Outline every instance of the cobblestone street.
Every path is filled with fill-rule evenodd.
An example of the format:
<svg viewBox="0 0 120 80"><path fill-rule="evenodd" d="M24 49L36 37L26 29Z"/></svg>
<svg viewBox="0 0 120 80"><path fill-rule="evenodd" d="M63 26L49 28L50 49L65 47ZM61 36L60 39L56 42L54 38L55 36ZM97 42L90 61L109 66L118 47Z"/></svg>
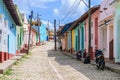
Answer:
<svg viewBox="0 0 120 80"><path fill-rule="evenodd" d="M32 56L31 54L30 58L26 59L21 64L13 66L13 70L11 75L7 76L6 75L2 77L1 78L0 80L120 80L120 74L114 73L108 70L100 71L102 70L97 70L96 67L89 64L84 64L81 62L64 55L57 51L54 51L53 48L54 45L53 42L50 42L46 44L39 47L34 48L31 52L32 52Z"/></svg>

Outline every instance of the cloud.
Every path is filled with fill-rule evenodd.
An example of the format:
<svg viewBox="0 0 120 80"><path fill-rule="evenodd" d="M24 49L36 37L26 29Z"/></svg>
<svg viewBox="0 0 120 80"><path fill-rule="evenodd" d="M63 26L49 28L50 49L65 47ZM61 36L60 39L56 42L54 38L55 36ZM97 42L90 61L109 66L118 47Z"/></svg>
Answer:
<svg viewBox="0 0 120 80"><path fill-rule="evenodd" d="M42 22L47 28L49 23L49 28L50 30L54 30L54 27L52 23L47 21L48 20L42 20Z"/></svg>
<svg viewBox="0 0 120 80"><path fill-rule="evenodd" d="M58 1L56 0L37 0L35 1L31 0L29 1L31 5L31 7L44 8L48 8L47 3L50 3Z"/></svg>
<svg viewBox="0 0 120 80"><path fill-rule="evenodd" d="M53 11L55 15L59 15L59 10L56 8L54 8Z"/></svg>
<svg viewBox="0 0 120 80"><path fill-rule="evenodd" d="M14 3L17 4L21 12L27 13L33 8L48 8L47 2L48 3L52 3L57 1L59 0L13 0Z"/></svg>
<svg viewBox="0 0 120 80"><path fill-rule="evenodd" d="M66 14L68 14L68 17L67 16L65 20L69 20L71 18L77 19L78 18L86 11L86 5L81 1L82 2L78 2L81 0L61 0L61 6L59 8L55 8L54 7L53 12L55 16L61 16L61 18L65 17ZM72 5L75 4L74 6ZM69 12L70 13L68 13L68 12ZM60 15L58 15L58 14L59 14Z"/></svg>

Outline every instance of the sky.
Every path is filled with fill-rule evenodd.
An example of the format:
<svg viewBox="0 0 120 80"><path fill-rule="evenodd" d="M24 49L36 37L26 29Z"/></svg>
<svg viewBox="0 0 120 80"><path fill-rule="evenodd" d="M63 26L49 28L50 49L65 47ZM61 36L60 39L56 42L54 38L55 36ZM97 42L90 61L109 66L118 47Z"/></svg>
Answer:
<svg viewBox="0 0 120 80"><path fill-rule="evenodd" d="M56 26L67 24L67 23L72 22L77 19L88 9L86 5L83 2L83 1L87 4L88 2L88 0L85 0L81 1L83 0L13 0L16 5L17 3L18 8L19 8L21 13L25 13L28 17L31 13L31 10L35 11L34 12L34 18L38 17L37 16L37 12L38 13L40 18L43 23L47 26L49 22L49 26L52 30L53 28L54 20L55 18L57 22ZM94 6L100 4L102 0L91 0L91 6Z"/></svg>

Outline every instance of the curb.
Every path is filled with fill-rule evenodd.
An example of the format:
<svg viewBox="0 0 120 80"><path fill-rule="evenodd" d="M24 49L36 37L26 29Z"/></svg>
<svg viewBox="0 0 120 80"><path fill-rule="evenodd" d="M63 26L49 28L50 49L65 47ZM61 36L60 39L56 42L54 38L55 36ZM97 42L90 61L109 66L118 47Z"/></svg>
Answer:
<svg viewBox="0 0 120 80"><path fill-rule="evenodd" d="M120 74L120 70L113 68L106 66L105 68L113 72Z"/></svg>
<svg viewBox="0 0 120 80"><path fill-rule="evenodd" d="M63 51L62 53L67 56L73 58L71 59L76 59L76 56L64 53Z"/></svg>
<svg viewBox="0 0 120 80"><path fill-rule="evenodd" d="M120 74L120 70L118 69L113 68L108 66L105 66L105 69L109 70L116 73ZM90 63L91 65L96 66L96 64L94 63Z"/></svg>
<svg viewBox="0 0 120 80"><path fill-rule="evenodd" d="M12 67L16 61L19 61L22 57L23 56L27 54L21 54L23 55L20 54L16 56L15 56L12 58L6 61L1 64L0 65L0 74L3 74L4 73Z"/></svg>
<svg viewBox="0 0 120 80"><path fill-rule="evenodd" d="M120 70L118 69L113 68L108 66L105 66L106 69L116 73L120 74ZM76 59L76 56L69 54L65 54L67 53L62 52L63 54L72 58L72 59ZM91 65L96 66L96 64L94 63L90 63ZM83 61L84 60L80 61L83 62Z"/></svg>

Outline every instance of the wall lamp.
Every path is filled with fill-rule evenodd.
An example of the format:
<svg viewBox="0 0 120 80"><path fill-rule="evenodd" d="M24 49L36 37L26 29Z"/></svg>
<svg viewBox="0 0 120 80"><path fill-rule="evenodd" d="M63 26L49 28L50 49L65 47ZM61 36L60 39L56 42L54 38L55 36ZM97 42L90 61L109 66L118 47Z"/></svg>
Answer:
<svg viewBox="0 0 120 80"><path fill-rule="evenodd" d="M10 27L10 29L14 28L15 26L15 24L12 24Z"/></svg>

